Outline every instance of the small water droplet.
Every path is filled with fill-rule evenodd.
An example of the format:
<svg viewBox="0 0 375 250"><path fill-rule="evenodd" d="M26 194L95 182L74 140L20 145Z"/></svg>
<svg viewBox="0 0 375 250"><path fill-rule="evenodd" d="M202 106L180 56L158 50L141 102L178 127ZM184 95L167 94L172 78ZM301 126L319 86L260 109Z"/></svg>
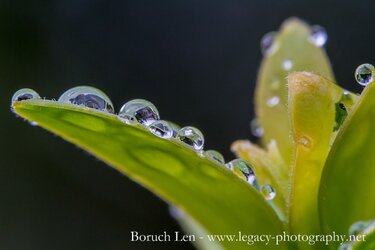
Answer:
<svg viewBox="0 0 375 250"><path fill-rule="evenodd" d="M278 105L280 101L280 98L277 96L274 96L270 97L267 101L267 106L270 107L274 107Z"/></svg>
<svg viewBox="0 0 375 250"><path fill-rule="evenodd" d="M311 27L311 33L309 39L309 41L318 47L320 47L324 46L328 38L327 32L326 31L324 27L317 25L315 25Z"/></svg>
<svg viewBox="0 0 375 250"><path fill-rule="evenodd" d="M351 250L352 248L353 247L349 244L347 243L343 243L339 246L338 250Z"/></svg>
<svg viewBox="0 0 375 250"><path fill-rule="evenodd" d="M58 101L61 102L69 103L77 105L81 105L90 108L108 112L109 113L114 113L114 108L112 103L108 96L100 90L93 87L87 86L79 86L70 89L66 91L59 97Z"/></svg>
<svg viewBox="0 0 375 250"><path fill-rule="evenodd" d="M266 200L273 200L275 198L276 194L276 192L273 187L269 184L266 184L262 186L261 191L262 194Z"/></svg>
<svg viewBox="0 0 375 250"><path fill-rule="evenodd" d="M23 88L15 92L15 93L12 98L12 102L22 101L25 100L32 99L36 98L39 99L41 98L37 92L31 89L27 88Z"/></svg>
<svg viewBox="0 0 375 250"><path fill-rule="evenodd" d="M250 124L250 126L251 132L253 136L258 137L258 138L262 136L264 131L263 132L263 128L260 125L259 120L257 118L253 118Z"/></svg>
<svg viewBox="0 0 375 250"><path fill-rule="evenodd" d="M180 129L177 135L177 138L181 141L191 146L196 150L202 150L204 145L204 139L203 135L200 130L194 127L188 126L181 129Z"/></svg>
<svg viewBox="0 0 375 250"><path fill-rule="evenodd" d="M293 64L291 60L289 59L287 59L283 61L282 65L283 69L288 71L292 69L291 68L293 67Z"/></svg>
<svg viewBox="0 0 375 250"><path fill-rule="evenodd" d="M262 54L266 56L267 55L269 55L275 51L275 46L276 48L274 41L276 33L277 32L272 31L265 34L261 39L260 45Z"/></svg>
<svg viewBox="0 0 375 250"><path fill-rule="evenodd" d="M255 174L251 165L251 164L241 159L235 159L228 163L227 162L227 167L230 169L238 176L242 179L246 181L250 184L253 185L256 183L256 179Z"/></svg>
<svg viewBox="0 0 375 250"><path fill-rule="evenodd" d="M207 150L206 152L206 156L210 159L218 162L222 164L225 164L225 160L222 154L215 150Z"/></svg>
<svg viewBox="0 0 375 250"><path fill-rule="evenodd" d="M159 120L154 122L147 128L153 133L153 134L157 136L165 139L170 138L173 136L173 131L169 123L165 121Z"/></svg>
<svg viewBox="0 0 375 250"><path fill-rule="evenodd" d="M374 80L374 71L375 69L373 65L367 63L359 66L357 68L355 72L355 78L358 83L363 86L366 86Z"/></svg>
<svg viewBox="0 0 375 250"><path fill-rule="evenodd" d="M301 136L297 141L297 143L303 145L305 147L310 148L311 146L311 141L308 137L304 136Z"/></svg>
<svg viewBox="0 0 375 250"><path fill-rule="evenodd" d="M146 100L140 99L134 99L124 104L121 108L118 115L121 118L131 117L135 117L137 121L141 124L145 126L149 126L149 125L157 120L161 119L160 118L158 111L154 105L150 102Z"/></svg>

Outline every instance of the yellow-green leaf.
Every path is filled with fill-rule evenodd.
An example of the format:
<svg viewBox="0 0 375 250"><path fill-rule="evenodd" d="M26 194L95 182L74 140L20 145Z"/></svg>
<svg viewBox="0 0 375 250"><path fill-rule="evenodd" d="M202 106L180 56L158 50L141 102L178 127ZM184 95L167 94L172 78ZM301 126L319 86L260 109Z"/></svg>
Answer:
<svg viewBox="0 0 375 250"><path fill-rule="evenodd" d="M200 156L192 149L182 143L172 139L162 139L155 136L146 129L140 125L129 125L122 122L114 115L95 110L69 104L43 100L32 99L13 103L14 112L25 119L36 122L42 127L54 133L84 149L150 190L165 200L177 206L201 224L211 234L230 234L238 236L239 231L243 234L280 234L283 230L283 226L274 211L258 192L224 166ZM244 241L226 241L221 242L226 249L274 249L273 245L267 245L260 243L250 246ZM286 243L282 243L278 249L286 249Z"/></svg>

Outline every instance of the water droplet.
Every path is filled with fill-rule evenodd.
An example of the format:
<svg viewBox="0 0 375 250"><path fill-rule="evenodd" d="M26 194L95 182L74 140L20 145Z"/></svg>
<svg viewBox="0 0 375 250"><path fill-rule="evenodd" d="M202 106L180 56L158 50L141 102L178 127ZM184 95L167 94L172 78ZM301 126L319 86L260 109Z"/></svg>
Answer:
<svg viewBox="0 0 375 250"><path fill-rule="evenodd" d="M251 164L241 159L235 159L228 163L227 162L227 167L230 169L238 176L242 179L248 182L249 184L254 185L256 181L256 179L255 174L251 165Z"/></svg>
<svg viewBox="0 0 375 250"><path fill-rule="evenodd" d="M262 186L261 191L262 194L266 200L273 200L275 198L276 194L276 192L273 187L269 184L266 184Z"/></svg>
<svg viewBox="0 0 375 250"><path fill-rule="evenodd" d="M31 89L27 88L23 88L15 92L15 93L12 98L12 102L22 101L25 100L32 99L36 98L39 99L41 98L37 92Z"/></svg>
<svg viewBox="0 0 375 250"><path fill-rule="evenodd" d="M293 67L293 64L291 60L287 59L283 61L282 65L283 69L288 71L292 69L291 68Z"/></svg>
<svg viewBox="0 0 375 250"><path fill-rule="evenodd" d="M277 96L274 96L270 97L267 101L267 106L270 107L274 107L278 105L280 101L280 98Z"/></svg>
<svg viewBox="0 0 375 250"><path fill-rule="evenodd" d="M315 25L311 27L311 32L310 36L309 41L318 47L320 47L324 46L328 38L327 32L326 31L324 27L317 25Z"/></svg>
<svg viewBox="0 0 375 250"><path fill-rule="evenodd" d="M112 103L108 96L100 90L93 87L87 86L79 86L70 89L66 91L59 97L58 102L64 102L69 103L77 105L82 105L89 108L105 111L110 113L114 113L114 108Z"/></svg>
<svg viewBox="0 0 375 250"><path fill-rule="evenodd" d="M366 86L373 81L374 71L375 69L373 65L369 64L366 63L359 66L357 68L355 72L355 78L358 83L363 86Z"/></svg>
<svg viewBox="0 0 375 250"><path fill-rule="evenodd" d="M250 127L252 135L259 138L260 137L262 136L264 131L263 132L263 128L260 125L259 120L256 118L254 118L250 123Z"/></svg>
<svg viewBox="0 0 375 250"><path fill-rule="evenodd" d="M200 130L194 127L188 126L181 129L180 129L177 135L177 138L182 141L191 146L196 150L202 150L204 145L204 139L203 135Z"/></svg>
<svg viewBox="0 0 375 250"><path fill-rule="evenodd" d="M140 99L134 99L124 104L120 110L119 114L118 115L120 118L133 117L140 123L145 126L148 126L155 121L160 119L158 111L154 105L150 102L146 100Z"/></svg>
<svg viewBox="0 0 375 250"><path fill-rule="evenodd" d="M260 43L261 51L263 55L269 55L273 52L275 51L274 41L276 33L277 32L272 31L265 34L262 38Z"/></svg>
<svg viewBox="0 0 375 250"><path fill-rule="evenodd" d="M349 234L352 235L358 235L360 234L371 225L371 222L363 221L359 221L352 224L349 229Z"/></svg>
<svg viewBox="0 0 375 250"><path fill-rule="evenodd" d="M300 144L304 146L305 147L310 148L311 146L311 141L308 137L304 136L300 136L302 137L298 138L296 142L298 143L296 144Z"/></svg>
<svg viewBox="0 0 375 250"><path fill-rule="evenodd" d="M118 117L121 121L127 124L131 125L138 124L138 123L137 119L132 115L124 114L120 117L119 115Z"/></svg>
<svg viewBox="0 0 375 250"><path fill-rule="evenodd" d="M220 163L225 164L225 160L221 153L217 152L219 151L213 150L207 150L206 152L206 156L210 159L211 159Z"/></svg>
<svg viewBox="0 0 375 250"><path fill-rule="evenodd" d="M159 120L154 122L148 127L148 128L153 134L159 137L164 138L171 138L173 135L173 131L169 123L165 121Z"/></svg>

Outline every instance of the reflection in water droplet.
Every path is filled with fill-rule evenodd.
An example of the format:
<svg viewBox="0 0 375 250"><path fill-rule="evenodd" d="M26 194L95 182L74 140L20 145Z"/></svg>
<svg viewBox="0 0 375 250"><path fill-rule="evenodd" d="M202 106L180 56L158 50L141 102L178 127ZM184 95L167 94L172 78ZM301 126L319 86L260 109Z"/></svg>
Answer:
<svg viewBox="0 0 375 250"><path fill-rule="evenodd" d="M315 25L311 27L311 32L310 36L309 41L318 47L320 47L324 46L328 38L328 36L326 31L323 26Z"/></svg>
<svg viewBox="0 0 375 250"><path fill-rule="evenodd" d="M283 61L282 65L283 69L288 71L292 69L291 68L293 67L293 64L291 60L287 59Z"/></svg>
<svg viewBox="0 0 375 250"><path fill-rule="evenodd" d="M225 164L225 160L222 154L215 150L207 150L206 153L206 155L208 158L223 164Z"/></svg>
<svg viewBox="0 0 375 250"><path fill-rule="evenodd" d="M255 118L251 121L250 126L251 132L253 136L258 137L258 138L262 136L264 131L263 132L263 128L260 126L259 121L257 118Z"/></svg>
<svg viewBox="0 0 375 250"><path fill-rule="evenodd" d="M12 98L12 102L21 101L35 98L39 99L41 98L37 92L31 89L27 88L24 88L17 91L16 91Z"/></svg>
<svg viewBox="0 0 375 250"><path fill-rule="evenodd" d="M82 105L89 108L105 111L110 113L114 113L113 105L111 101L107 95L98 89L88 86L79 86L70 89L63 93L58 100L60 102L64 102L73 104L78 105Z"/></svg>
<svg viewBox="0 0 375 250"><path fill-rule="evenodd" d="M262 186L261 191L262 194L266 200L272 200L274 199L276 195L276 191L274 189L270 184L267 184Z"/></svg>
<svg viewBox="0 0 375 250"><path fill-rule="evenodd" d="M335 122L334 126L333 131L337 131L341 126L346 118L348 114L347 110L344 104L340 101L341 102L335 103Z"/></svg>
<svg viewBox="0 0 375 250"><path fill-rule="evenodd" d="M366 86L374 80L374 70L375 70L373 65L369 64L366 63L359 66L357 68L355 72L355 78L358 83L363 86Z"/></svg>
<svg viewBox="0 0 375 250"><path fill-rule="evenodd" d="M167 139L167 138L171 138L173 134L173 131L171 127L168 122L160 120L153 122L148 128L153 134L159 137Z"/></svg>
<svg viewBox="0 0 375 250"><path fill-rule="evenodd" d="M141 124L145 126L148 126L155 121L160 119L158 111L154 105L150 102L146 100L140 99L134 99L124 104L121 108L118 115L120 118L133 117Z"/></svg>
<svg viewBox="0 0 375 250"><path fill-rule="evenodd" d="M253 186L256 183L256 179L255 174L251 165L251 164L241 159L235 159L228 163L227 162L227 167L230 169L238 176L242 179L246 181Z"/></svg>
<svg viewBox="0 0 375 250"><path fill-rule="evenodd" d="M171 127L173 131L173 133L172 137L175 138L177 137L178 132L181 128L182 127L177 124L173 122L169 121L167 121Z"/></svg>
<svg viewBox="0 0 375 250"><path fill-rule="evenodd" d="M276 33L272 31L265 34L262 38L260 44L262 54L265 56L272 54L275 50L276 45L275 47L274 41Z"/></svg>
<svg viewBox="0 0 375 250"><path fill-rule="evenodd" d="M191 146L196 150L202 150L204 145L204 139L203 135L200 130L194 127L188 126L181 129L180 129L177 135L177 138L181 141Z"/></svg>
<svg viewBox="0 0 375 250"><path fill-rule="evenodd" d="M267 101L267 106L270 107L274 107L278 105L280 101L280 98L277 96L274 96L270 97Z"/></svg>

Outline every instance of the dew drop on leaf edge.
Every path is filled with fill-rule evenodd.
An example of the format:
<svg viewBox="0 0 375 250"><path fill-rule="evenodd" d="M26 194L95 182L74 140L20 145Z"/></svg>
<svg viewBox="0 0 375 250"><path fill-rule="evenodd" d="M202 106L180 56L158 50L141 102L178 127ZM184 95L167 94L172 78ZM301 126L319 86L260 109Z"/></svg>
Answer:
<svg viewBox="0 0 375 250"><path fill-rule="evenodd" d="M153 134L161 138L167 139L172 137L173 135L173 130L169 123L165 121L161 120L160 120L153 122L148 128Z"/></svg>
<svg viewBox="0 0 375 250"><path fill-rule="evenodd" d="M327 33L324 27L317 25L315 25L311 27L311 33L309 39L309 41L318 47L323 47L327 41L328 37Z"/></svg>
<svg viewBox="0 0 375 250"><path fill-rule="evenodd" d="M256 182L256 179L254 171L252 165L246 161L241 159L236 159L227 163L227 167L232 170L235 174L253 186Z"/></svg>
<svg viewBox="0 0 375 250"><path fill-rule="evenodd" d="M275 198L276 194L276 192L273 187L269 184L266 184L261 187L261 193L266 200L273 200Z"/></svg>
<svg viewBox="0 0 375 250"><path fill-rule="evenodd" d="M12 103L14 102L26 100L31 99L35 99L33 98L39 99L41 98L39 94L35 91L33 89L27 88L23 88L17 91L16 91L12 97Z"/></svg>
<svg viewBox="0 0 375 250"><path fill-rule="evenodd" d="M181 141L185 143L190 146L196 150L202 150L204 146L204 139L203 135L200 130L194 127L189 126L181 128L178 132L177 137L180 141Z"/></svg>
<svg viewBox="0 0 375 250"><path fill-rule="evenodd" d="M142 99L135 99L130 101L129 101L122 106L120 110L118 115L120 118L133 117L141 124L145 126L148 126L154 122L160 119L159 113L156 107L150 102L146 100Z"/></svg>
<svg viewBox="0 0 375 250"><path fill-rule="evenodd" d="M90 86L77 86L66 91L59 97L58 101L61 102L69 103L77 105L81 105L86 107L103 111L110 113L114 113L114 108L112 103L108 96L105 93L98 89Z"/></svg>
<svg viewBox="0 0 375 250"><path fill-rule="evenodd" d="M207 157L212 160L213 160L222 164L225 164L225 160L222 154L215 150L208 150L205 152Z"/></svg>

